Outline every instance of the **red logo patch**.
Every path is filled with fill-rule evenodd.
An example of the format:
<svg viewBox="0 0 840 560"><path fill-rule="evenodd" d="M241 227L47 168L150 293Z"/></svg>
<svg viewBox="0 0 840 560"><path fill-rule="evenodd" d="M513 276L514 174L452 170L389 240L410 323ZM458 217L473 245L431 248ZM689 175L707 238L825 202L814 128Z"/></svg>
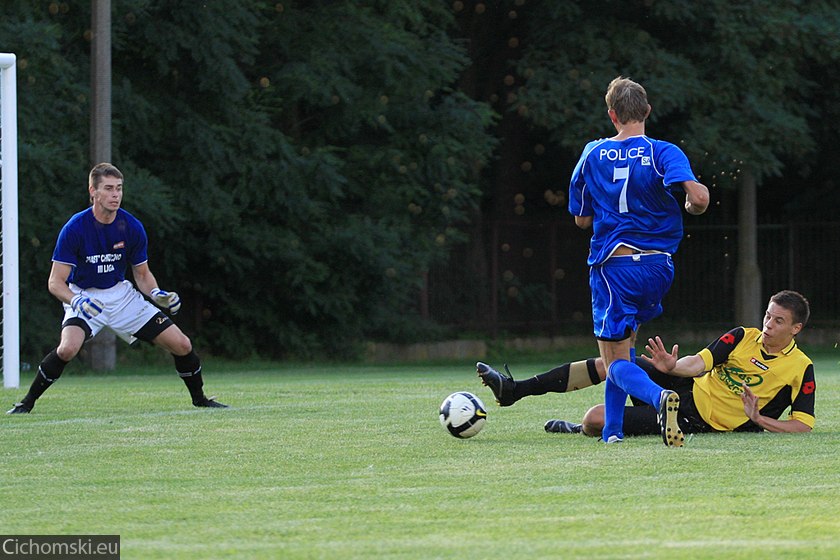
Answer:
<svg viewBox="0 0 840 560"><path fill-rule="evenodd" d="M802 385L802 392L807 395L814 393L815 389L815 383L814 381L810 381L805 383Z"/></svg>
<svg viewBox="0 0 840 560"><path fill-rule="evenodd" d="M733 334L727 333L720 337L720 341L725 344L734 344L735 340L735 338Z"/></svg>

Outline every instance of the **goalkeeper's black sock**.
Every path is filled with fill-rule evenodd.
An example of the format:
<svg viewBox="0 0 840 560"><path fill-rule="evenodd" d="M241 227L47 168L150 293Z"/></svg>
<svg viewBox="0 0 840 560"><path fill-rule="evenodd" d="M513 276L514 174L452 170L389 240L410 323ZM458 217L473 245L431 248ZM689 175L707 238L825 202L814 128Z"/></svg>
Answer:
<svg viewBox="0 0 840 560"><path fill-rule="evenodd" d="M526 396L542 395L550 392L565 393L598 384L602 381L598 374L594 357L586 360L563 364L545 373L537 375L529 379L517 381L514 390L514 399L518 400Z"/></svg>
<svg viewBox="0 0 840 560"><path fill-rule="evenodd" d="M184 356L177 356L173 354L176 369L183 380L191 396L193 404L201 403L207 399L203 391L203 381L201 373L201 366L200 359L194 351L190 351L190 353Z"/></svg>
<svg viewBox="0 0 840 560"><path fill-rule="evenodd" d="M199 371L189 376L181 376L191 396L193 404L201 403L207 399L203 391L203 382L200 370Z"/></svg>
<svg viewBox="0 0 840 560"><path fill-rule="evenodd" d="M31 409L36 401L62 374L67 363L60 359L55 349L44 357L38 368L29 390L21 402L25 406Z"/></svg>

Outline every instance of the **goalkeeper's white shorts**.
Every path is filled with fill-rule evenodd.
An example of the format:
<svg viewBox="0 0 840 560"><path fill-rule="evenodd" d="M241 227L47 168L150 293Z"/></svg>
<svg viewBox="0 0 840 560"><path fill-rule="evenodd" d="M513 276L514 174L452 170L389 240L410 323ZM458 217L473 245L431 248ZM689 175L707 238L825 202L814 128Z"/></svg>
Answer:
<svg viewBox="0 0 840 560"><path fill-rule="evenodd" d="M76 294L83 294L96 299L104 305L101 313L95 317L89 319L73 310L69 304L64 304L65 313L63 323L72 318L82 319L90 328L93 337L104 328L108 327L118 336L130 344L137 340L132 334L137 332L154 317L159 314L160 310L146 299L129 281L125 280L109 288L105 289L94 288L82 289L72 283L68 286Z"/></svg>

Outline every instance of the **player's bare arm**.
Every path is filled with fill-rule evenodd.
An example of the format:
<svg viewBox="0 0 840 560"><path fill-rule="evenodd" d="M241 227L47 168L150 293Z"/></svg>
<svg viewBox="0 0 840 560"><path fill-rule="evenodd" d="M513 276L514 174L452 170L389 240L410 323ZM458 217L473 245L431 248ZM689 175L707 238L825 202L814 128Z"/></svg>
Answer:
<svg viewBox="0 0 840 560"><path fill-rule="evenodd" d="M759 398L751 390L746 384L742 384L743 392L741 396L745 413L750 420L763 429L770 432L779 433L801 433L810 432L812 428L800 421L795 419L785 420L779 420L769 417L760 414Z"/></svg>
<svg viewBox="0 0 840 560"><path fill-rule="evenodd" d="M152 273L147 262L133 267L133 272L136 284L139 290L143 293L151 297L154 303L163 309L168 310L171 315L177 314L181 306L180 298L176 292L167 292L159 288L155 277Z"/></svg>
<svg viewBox="0 0 840 560"><path fill-rule="evenodd" d="M688 213L694 215L699 215L705 212L708 207L710 200L709 189L704 185L695 181L683 181L683 187L686 193L686 197L685 208Z"/></svg>
<svg viewBox="0 0 840 560"><path fill-rule="evenodd" d="M583 229L587 229L591 227L593 223L593 216L574 216L575 223L579 228Z"/></svg>
<svg viewBox="0 0 840 560"><path fill-rule="evenodd" d="M63 303L69 304L75 295L68 286L67 281L72 270L71 266L67 264L57 262L53 262L48 281L48 289L51 294Z"/></svg>
<svg viewBox="0 0 840 560"><path fill-rule="evenodd" d="M152 290L158 287L157 281L150 268L147 262L139 265L133 266L133 276L138 289L145 295L150 295Z"/></svg>
<svg viewBox="0 0 840 560"><path fill-rule="evenodd" d="M670 352L665 347L663 342L659 336L648 339L648 344L644 347L648 353L647 357L658 370L664 373L679 377L696 377L704 373L705 369L705 364L701 356L696 354L679 358L678 353L679 347L675 344Z"/></svg>

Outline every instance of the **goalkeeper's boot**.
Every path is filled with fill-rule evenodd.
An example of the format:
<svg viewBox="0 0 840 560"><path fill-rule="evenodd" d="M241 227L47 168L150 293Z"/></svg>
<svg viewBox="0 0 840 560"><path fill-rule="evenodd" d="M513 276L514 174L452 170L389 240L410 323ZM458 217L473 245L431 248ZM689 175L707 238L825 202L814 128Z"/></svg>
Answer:
<svg viewBox="0 0 840 560"><path fill-rule="evenodd" d="M212 397L204 397L203 400L193 401L193 405L197 407L218 408L229 408L229 406L219 402L215 400L217 398L214 396Z"/></svg>
<svg viewBox="0 0 840 560"><path fill-rule="evenodd" d="M661 394L658 412L658 420L660 425L662 438L665 445L671 447L681 447L684 445L685 437L679 426L678 417L680 398L676 392L667 390L663 390Z"/></svg>
<svg viewBox="0 0 840 560"><path fill-rule="evenodd" d="M544 426L545 431L549 433L582 433L582 424L575 423L563 420L554 419L546 422Z"/></svg>
<svg viewBox="0 0 840 560"><path fill-rule="evenodd" d="M506 364L505 367L506 375L500 373L488 365L482 362L476 362L476 370L484 385L490 388L494 395L497 403L501 406L510 406L517 400L514 395L515 382Z"/></svg>
<svg viewBox="0 0 840 560"><path fill-rule="evenodd" d="M33 407L28 406L21 402L14 405L11 409L6 412L6 414L23 414L30 413Z"/></svg>

